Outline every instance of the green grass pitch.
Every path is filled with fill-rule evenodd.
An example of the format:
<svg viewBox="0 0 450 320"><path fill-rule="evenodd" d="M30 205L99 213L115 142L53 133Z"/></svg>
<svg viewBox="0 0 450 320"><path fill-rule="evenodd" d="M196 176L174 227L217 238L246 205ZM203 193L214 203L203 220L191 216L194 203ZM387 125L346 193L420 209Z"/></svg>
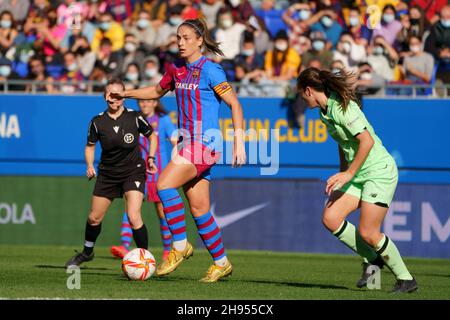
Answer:
<svg viewBox="0 0 450 320"><path fill-rule="evenodd" d="M356 289L355 284L361 273L360 261L356 256L288 253L277 253L261 251L245 251L229 250L228 254L234 266L233 276L214 284L204 284L197 281L203 276L212 260L205 250L195 249L193 257L186 261L172 274L164 278L153 277L144 282L127 280L122 273L120 260L112 258L107 247L96 247L96 258L81 268L81 289L68 289L66 285L69 275L63 266L65 262L73 253L73 247L43 246L0 245L0 299L43 298L86 299L182 299L190 300L201 299L235 299L242 300L253 299L257 300L272 299L279 300L296 299L450 299L450 260L409 258L405 260L411 271L416 277L420 287L418 292L399 296L388 294L395 281L393 276L386 269L381 272L381 290ZM158 261L161 255L161 249L150 248Z"/></svg>

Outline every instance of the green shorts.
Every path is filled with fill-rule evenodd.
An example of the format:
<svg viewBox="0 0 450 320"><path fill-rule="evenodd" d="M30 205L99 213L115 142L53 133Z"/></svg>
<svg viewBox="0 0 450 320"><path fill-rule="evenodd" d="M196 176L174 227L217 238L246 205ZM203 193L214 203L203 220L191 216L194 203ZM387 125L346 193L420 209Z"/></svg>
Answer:
<svg viewBox="0 0 450 320"><path fill-rule="evenodd" d="M392 157L388 157L374 165L358 172L353 179L341 188L339 189L340 191L357 197L363 201L376 204L386 204L388 207L392 201L396 188L398 180L398 170L395 161Z"/></svg>

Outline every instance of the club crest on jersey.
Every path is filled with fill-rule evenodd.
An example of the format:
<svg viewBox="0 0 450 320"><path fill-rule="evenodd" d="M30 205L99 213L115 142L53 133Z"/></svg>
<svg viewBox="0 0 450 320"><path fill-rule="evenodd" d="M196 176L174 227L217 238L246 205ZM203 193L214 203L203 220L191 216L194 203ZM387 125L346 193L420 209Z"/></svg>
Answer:
<svg viewBox="0 0 450 320"><path fill-rule="evenodd" d="M197 69L193 71L192 77L195 79L199 77L200 75L200 71Z"/></svg>
<svg viewBox="0 0 450 320"><path fill-rule="evenodd" d="M129 144L133 142L134 140L134 135L130 133L127 133L124 137L124 141Z"/></svg>

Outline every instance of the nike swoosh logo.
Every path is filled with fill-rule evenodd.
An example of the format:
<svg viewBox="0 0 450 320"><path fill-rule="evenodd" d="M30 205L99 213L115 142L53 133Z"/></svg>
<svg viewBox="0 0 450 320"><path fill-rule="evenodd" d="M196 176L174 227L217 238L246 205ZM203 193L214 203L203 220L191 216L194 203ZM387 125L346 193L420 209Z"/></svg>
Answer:
<svg viewBox="0 0 450 320"><path fill-rule="evenodd" d="M215 219L219 227L223 229L229 225L234 223L244 218L249 215L254 213L269 205L269 202L268 202L257 205L244 209L233 212L223 216L216 216L215 213L215 204L211 204L211 213Z"/></svg>

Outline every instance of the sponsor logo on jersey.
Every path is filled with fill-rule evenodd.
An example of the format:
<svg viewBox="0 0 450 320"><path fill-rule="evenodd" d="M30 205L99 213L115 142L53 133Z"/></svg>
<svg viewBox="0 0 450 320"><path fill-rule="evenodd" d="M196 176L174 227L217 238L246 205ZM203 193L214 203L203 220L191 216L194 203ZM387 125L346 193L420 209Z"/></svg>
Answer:
<svg viewBox="0 0 450 320"><path fill-rule="evenodd" d="M197 84L188 83L184 83L176 82L176 88L178 89L195 90L197 89L199 85Z"/></svg>
<svg viewBox="0 0 450 320"><path fill-rule="evenodd" d="M127 133L124 137L124 141L129 144L133 142L134 140L134 135L130 133Z"/></svg>
<svg viewBox="0 0 450 320"><path fill-rule="evenodd" d="M117 135L119 128L119 126L114 126L113 128Z"/></svg>

